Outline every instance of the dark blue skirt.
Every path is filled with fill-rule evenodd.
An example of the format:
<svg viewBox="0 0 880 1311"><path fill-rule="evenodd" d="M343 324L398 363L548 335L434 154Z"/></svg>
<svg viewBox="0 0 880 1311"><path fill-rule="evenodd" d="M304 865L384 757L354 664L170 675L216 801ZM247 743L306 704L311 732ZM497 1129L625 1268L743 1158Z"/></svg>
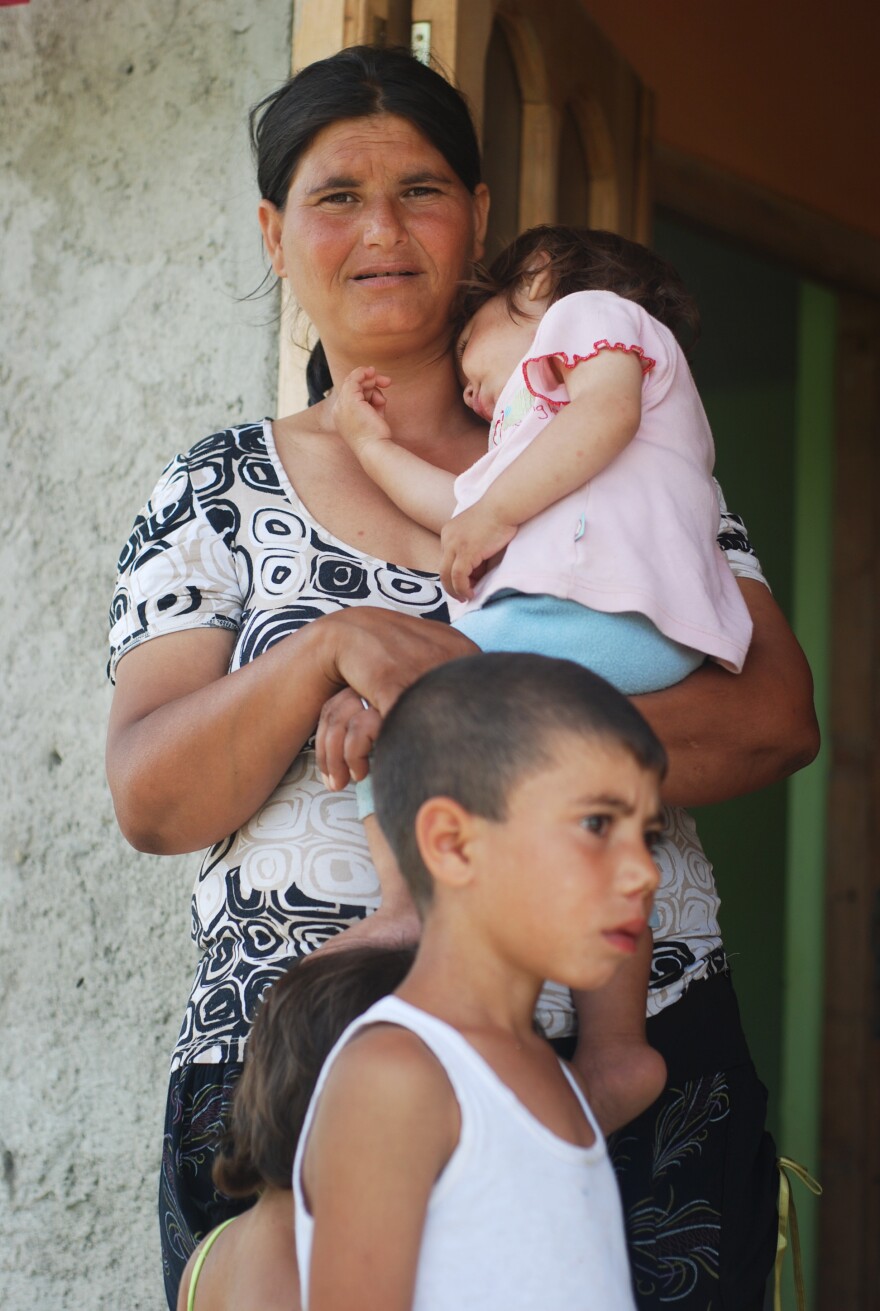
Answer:
<svg viewBox="0 0 880 1311"><path fill-rule="evenodd" d="M636 1299L640 1311L762 1311L764 1289L776 1253L776 1147L764 1126L767 1096L750 1059L729 974L720 974L692 985L682 999L648 1022L648 1040L666 1057L669 1075L666 1091L648 1111L613 1136L609 1144L623 1199ZM219 1223L247 1209L249 1203L218 1194L211 1180L212 1158L241 1068L239 1064L192 1065L173 1073L167 1106L159 1205L164 1275L169 1308L175 1311L178 1285L186 1262L200 1239Z"/></svg>

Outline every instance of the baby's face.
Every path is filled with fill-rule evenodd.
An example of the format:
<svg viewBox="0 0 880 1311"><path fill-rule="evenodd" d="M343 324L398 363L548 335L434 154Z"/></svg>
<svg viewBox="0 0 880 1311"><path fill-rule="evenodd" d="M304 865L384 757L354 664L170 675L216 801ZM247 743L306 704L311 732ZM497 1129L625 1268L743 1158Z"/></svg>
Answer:
<svg viewBox="0 0 880 1311"><path fill-rule="evenodd" d="M539 315L525 300L515 299L512 313L504 297L496 296L482 305L469 321L461 333L455 347L458 372L464 386L464 400L485 421L490 422L497 400L509 378L526 353L535 335Z"/></svg>

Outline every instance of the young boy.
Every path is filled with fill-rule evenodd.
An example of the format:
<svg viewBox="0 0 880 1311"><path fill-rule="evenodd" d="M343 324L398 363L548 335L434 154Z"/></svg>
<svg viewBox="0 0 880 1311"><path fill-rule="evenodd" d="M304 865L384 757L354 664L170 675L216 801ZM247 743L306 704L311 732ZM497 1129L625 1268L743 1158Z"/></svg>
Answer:
<svg viewBox="0 0 880 1311"><path fill-rule="evenodd" d="M579 665L529 654L482 654L438 667L404 693L383 724L372 763L377 814L425 923L415 963L404 984L350 1027L326 1062L305 1123L294 1167L297 1238L304 1306L314 1311L633 1311L620 1202L605 1146L577 1079L533 1027L534 1006L546 977L576 989L600 988L634 954L644 933L658 879L650 849L660 827L659 786L666 766L663 748L635 708L608 684Z"/></svg>

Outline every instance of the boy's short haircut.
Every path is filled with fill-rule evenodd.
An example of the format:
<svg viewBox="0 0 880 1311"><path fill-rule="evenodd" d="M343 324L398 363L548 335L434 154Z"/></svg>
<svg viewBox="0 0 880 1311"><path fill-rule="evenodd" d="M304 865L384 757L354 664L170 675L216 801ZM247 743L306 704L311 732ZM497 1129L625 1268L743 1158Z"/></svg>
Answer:
<svg viewBox="0 0 880 1311"><path fill-rule="evenodd" d="M641 767L664 777L667 757L659 740L636 708L606 681L577 663L530 654L501 652L481 654L452 661L432 670L405 691L384 721L370 764L376 814L418 906L423 907L432 899L432 881L417 846L414 823L419 809L430 797L445 796L454 800L471 813L496 822L505 819L508 795L523 778L553 764L553 739L562 733L582 735L629 752Z"/></svg>

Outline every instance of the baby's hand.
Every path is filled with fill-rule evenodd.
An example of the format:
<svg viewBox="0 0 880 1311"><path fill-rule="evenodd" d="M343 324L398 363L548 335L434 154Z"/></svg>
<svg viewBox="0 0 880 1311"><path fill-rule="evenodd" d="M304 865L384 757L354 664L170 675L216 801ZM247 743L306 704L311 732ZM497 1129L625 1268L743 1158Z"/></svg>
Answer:
<svg viewBox="0 0 880 1311"><path fill-rule="evenodd" d="M374 441L386 441L391 439L391 430L384 417L386 400L383 389L391 384L389 376L378 374L374 367L367 366L353 370L343 382L334 400L332 412L334 422L337 430L358 458L365 446Z"/></svg>
<svg viewBox="0 0 880 1311"><path fill-rule="evenodd" d="M472 598L474 584L485 570L480 567L505 549L516 533L517 525L503 522L481 500L446 523L441 531L441 580L444 587L455 599L463 600Z"/></svg>
<svg viewBox="0 0 880 1311"><path fill-rule="evenodd" d="M316 761L325 786L331 791L341 790L350 780L357 781L366 777L369 771L369 759L381 722L381 716L349 688L345 688L325 702L320 714L315 741Z"/></svg>

